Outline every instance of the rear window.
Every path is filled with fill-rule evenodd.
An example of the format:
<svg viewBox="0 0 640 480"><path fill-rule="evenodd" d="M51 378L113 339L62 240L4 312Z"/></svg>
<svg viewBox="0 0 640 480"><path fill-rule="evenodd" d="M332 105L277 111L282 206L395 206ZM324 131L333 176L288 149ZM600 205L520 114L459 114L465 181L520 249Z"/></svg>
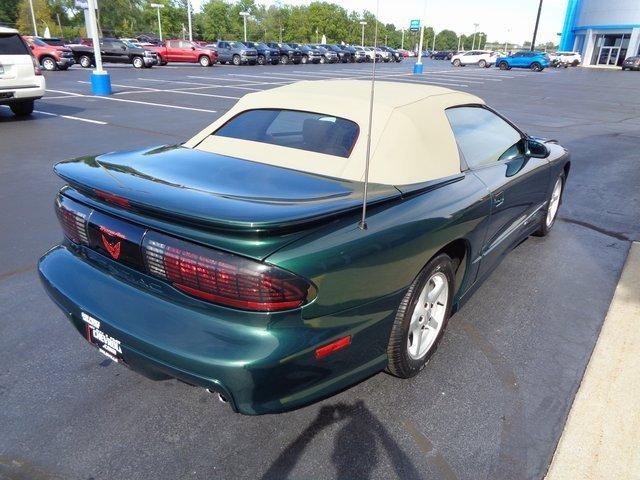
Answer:
<svg viewBox="0 0 640 480"><path fill-rule="evenodd" d="M28 50L20 36L17 34L0 34L0 55L24 55L29 54Z"/></svg>
<svg viewBox="0 0 640 480"><path fill-rule="evenodd" d="M323 114L290 110L272 109L246 110L230 120L212 135L240 139L304 150L347 158L350 154L359 133L359 126L354 122L338 117Z"/></svg>

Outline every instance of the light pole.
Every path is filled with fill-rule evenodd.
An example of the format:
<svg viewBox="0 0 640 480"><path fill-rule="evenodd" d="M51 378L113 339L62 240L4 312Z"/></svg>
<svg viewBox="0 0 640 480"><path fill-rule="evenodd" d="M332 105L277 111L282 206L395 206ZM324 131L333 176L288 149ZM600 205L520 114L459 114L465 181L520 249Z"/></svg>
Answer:
<svg viewBox="0 0 640 480"><path fill-rule="evenodd" d="M155 3L151 3L150 6L157 9L158 30L159 34L159 40L162 41L161 17L160 13L160 9L165 7L163 6L165 5Z"/></svg>
<svg viewBox="0 0 640 480"><path fill-rule="evenodd" d="M461 38L461 36L459 36L458 39L458 46L457 51L460 52Z"/></svg>
<svg viewBox="0 0 640 480"><path fill-rule="evenodd" d="M424 3L422 19L422 24L420 28L420 35L418 49L418 57L413 69L413 74L423 74L422 53L423 44L424 28L424 24L426 17L427 0L424 0Z"/></svg>
<svg viewBox="0 0 640 480"><path fill-rule="evenodd" d="M96 11L97 7L96 0L87 0L87 14L88 26L86 24L87 32L91 32L94 53L95 65L96 69L91 73L91 82L92 94L100 96L106 96L112 93L109 73L103 70L100 46L100 41L97 24Z"/></svg>
<svg viewBox="0 0 640 480"><path fill-rule="evenodd" d="M478 23L474 23L474 32L472 46L472 50L476 49L475 48L475 42L477 29L479 25Z"/></svg>
<svg viewBox="0 0 640 480"><path fill-rule="evenodd" d="M192 28L192 15L191 0L187 0L188 20L189 41L193 41Z"/></svg>
<svg viewBox="0 0 640 480"><path fill-rule="evenodd" d="M361 37L361 46L364 46L364 30L367 23L366 21L361 21L359 22L362 27L361 32L362 30Z"/></svg>
<svg viewBox="0 0 640 480"><path fill-rule="evenodd" d="M283 41L283 35L284 29L282 26L280 29L279 40L280 38L280 43L284 42Z"/></svg>
<svg viewBox="0 0 640 480"><path fill-rule="evenodd" d="M540 0L534 29L533 36L531 44L531 51L534 51L538 29L540 18L543 1L544 0Z"/></svg>
<svg viewBox="0 0 640 480"><path fill-rule="evenodd" d="M508 37L505 42L505 47L504 51L506 55L508 51ZM511 29L507 29L507 37L511 36L510 35Z"/></svg>
<svg viewBox="0 0 640 480"><path fill-rule="evenodd" d="M239 13L243 18L244 30L244 40L246 43L247 39L247 17L251 14L247 11L243 11Z"/></svg>
<svg viewBox="0 0 640 480"><path fill-rule="evenodd" d="M482 43L483 33L480 33L478 36L478 49L482 49ZM486 42L486 37L485 40Z"/></svg>
<svg viewBox="0 0 640 480"><path fill-rule="evenodd" d="M401 49L404 50L404 42L405 30L403 27L402 31L401 44Z"/></svg>
<svg viewBox="0 0 640 480"><path fill-rule="evenodd" d="M33 0L29 0L31 16L33 25L34 33L35 36L38 36L37 26L34 11L33 4Z"/></svg>

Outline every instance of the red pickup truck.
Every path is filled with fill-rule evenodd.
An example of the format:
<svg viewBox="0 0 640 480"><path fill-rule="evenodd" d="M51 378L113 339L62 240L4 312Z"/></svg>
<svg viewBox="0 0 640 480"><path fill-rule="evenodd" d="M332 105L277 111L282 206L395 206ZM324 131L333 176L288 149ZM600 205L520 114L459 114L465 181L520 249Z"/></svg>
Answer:
<svg viewBox="0 0 640 480"><path fill-rule="evenodd" d="M206 68L216 63L218 59L218 55L216 51L208 48L202 47L195 43L185 40L167 40L164 45L157 46L149 45L143 47L152 50L156 52L159 58L159 65L165 65L169 62L182 62L199 63Z"/></svg>
<svg viewBox="0 0 640 480"><path fill-rule="evenodd" d="M32 36L22 36L31 49L34 56L41 66L48 71L59 70L66 70L75 63L73 54L70 48L62 46L53 46L49 45L39 38Z"/></svg>

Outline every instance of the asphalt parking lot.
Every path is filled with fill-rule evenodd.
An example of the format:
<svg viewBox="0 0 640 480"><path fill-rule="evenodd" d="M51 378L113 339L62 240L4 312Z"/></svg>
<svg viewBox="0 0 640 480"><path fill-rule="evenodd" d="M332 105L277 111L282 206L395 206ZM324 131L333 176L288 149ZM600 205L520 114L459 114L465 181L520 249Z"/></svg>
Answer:
<svg viewBox="0 0 640 480"><path fill-rule="evenodd" d="M322 402L286 414L252 417L237 415L210 394L175 381L153 382L104 359L73 330L41 288L34 268L38 257L62 236L52 208L54 195L62 183L52 174L51 165L66 158L144 146L182 142L230 108L244 94L302 80L369 77L371 64L301 65L254 67L172 65L143 70L108 65L115 94L109 98L91 97L88 71L75 66L67 72L47 72L47 96L38 102L32 119L14 120L8 108L0 107L0 380L0 478L51 479L373 478L434 479L538 479L545 474L605 316L631 240L640 240L640 102L637 73L577 68L541 72L451 67L448 62L426 61L424 76L412 76L410 62L378 66L379 80L437 84L477 94L531 134L556 139L572 151L572 167L559 220L549 238L530 238L514 250L450 323L444 339L428 367L412 380L401 380L382 373Z"/></svg>

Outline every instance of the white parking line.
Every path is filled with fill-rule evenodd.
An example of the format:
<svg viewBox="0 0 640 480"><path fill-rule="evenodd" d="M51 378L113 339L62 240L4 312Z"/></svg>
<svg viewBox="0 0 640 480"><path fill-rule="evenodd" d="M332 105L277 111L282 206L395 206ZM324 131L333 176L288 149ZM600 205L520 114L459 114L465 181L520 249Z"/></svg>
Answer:
<svg viewBox="0 0 640 480"><path fill-rule="evenodd" d="M140 78L136 79L142 81L147 81L167 83L174 83L192 85L197 85L197 88L183 88L163 90L162 91L194 90L198 89L217 88L231 88L244 90L257 91L262 91L263 89L246 86L234 85L214 85L202 83L194 82L183 81L173 80L151 79Z"/></svg>
<svg viewBox="0 0 640 480"><path fill-rule="evenodd" d="M38 110L33 110L33 112L39 114L47 116L59 117L65 119L78 121L95 124L102 125L106 125L109 123L102 121L89 119L78 117L67 115L59 114ZM2 107L10 108L11 107L2 104Z"/></svg>
<svg viewBox="0 0 640 480"><path fill-rule="evenodd" d="M287 82L265 82L245 80L243 79L230 78L227 76L219 77L211 78L213 77L195 76L186 76L189 78L201 79L214 80L219 80L233 82L242 82L243 84L248 86L253 85L281 85Z"/></svg>
<svg viewBox="0 0 640 480"><path fill-rule="evenodd" d="M126 88L136 88L152 92L162 92L182 94L189 95L202 96L220 98L237 100L242 97L211 94L196 92L176 90L164 89L157 89L145 87L139 87L127 85L119 84L112 83L112 86L116 86ZM78 81L78 83L90 84L90 82L84 81ZM136 93L134 92L126 92L129 93Z"/></svg>
<svg viewBox="0 0 640 480"><path fill-rule="evenodd" d="M189 107L148 102L133 100L118 98L103 96L97 96L81 94L74 92L63 91L57 90L48 90L57 93L62 93L70 95L70 96L90 98L102 100L122 102L146 105L167 108L183 110L196 111L208 113L217 113L217 110L204 109Z"/></svg>

